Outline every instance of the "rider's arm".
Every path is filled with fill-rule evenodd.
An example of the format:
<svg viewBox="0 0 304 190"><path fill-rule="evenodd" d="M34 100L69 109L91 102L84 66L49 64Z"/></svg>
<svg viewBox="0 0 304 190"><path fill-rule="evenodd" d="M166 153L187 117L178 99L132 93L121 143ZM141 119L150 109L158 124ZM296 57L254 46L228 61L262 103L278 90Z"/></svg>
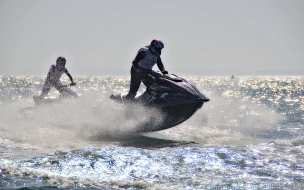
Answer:
<svg viewBox="0 0 304 190"><path fill-rule="evenodd" d="M168 73L165 69L160 57L158 57L157 61L157 65L161 72L164 73L164 72Z"/></svg>
<svg viewBox="0 0 304 190"><path fill-rule="evenodd" d="M139 65L138 67L138 63L146 56L146 51L142 50L144 51L139 51L135 58L132 62L133 65L135 69L138 69Z"/></svg>
<svg viewBox="0 0 304 190"><path fill-rule="evenodd" d="M71 79L69 80L73 83L74 83L73 80L72 76L69 74L66 75Z"/></svg>
<svg viewBox="0 0 304 190"><path fill-rule="evenodd" d="M72 84L73 82L74 84L72 76L70 74L66 68L65 72L66 74L69 78Z"/></svg>

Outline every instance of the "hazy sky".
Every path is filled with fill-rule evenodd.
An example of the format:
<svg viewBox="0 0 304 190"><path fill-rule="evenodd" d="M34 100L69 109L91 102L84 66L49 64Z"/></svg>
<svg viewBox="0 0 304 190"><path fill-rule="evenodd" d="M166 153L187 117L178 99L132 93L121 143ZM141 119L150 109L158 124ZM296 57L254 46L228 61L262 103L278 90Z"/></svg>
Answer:
<svg viewBox="0 0 304 190"><path fill-rule="evenodd" d="M153 38L160 38L165 44L162 54L162 59L167 70L178 75L276 75L304 75L304 0L11 0L0 0L0 75L46 75L50 65L55 63L56 59L59 55L65 56L67 60L67 67L72 76L87 75L129 75L131 63L139 48L149 44ZM157 71L157 65L153 68Z"/></svg>

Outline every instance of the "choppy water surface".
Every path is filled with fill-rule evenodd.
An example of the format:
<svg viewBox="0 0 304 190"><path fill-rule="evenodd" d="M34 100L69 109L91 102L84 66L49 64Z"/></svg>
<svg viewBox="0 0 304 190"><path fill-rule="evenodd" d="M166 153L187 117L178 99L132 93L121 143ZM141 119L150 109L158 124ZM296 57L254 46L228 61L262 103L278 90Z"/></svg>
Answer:
<svg viewBox="0 0 304 190"><path fill-rule="evenodd" d="M43 83L43 77L10 76L1 76L0 81L0 189L94 189L98 188L103 189L304 189L304 183L304 80L304 76L258 77L246 76L233 78L227 77L184 77L199 88L211 101L207 103L189 120L171 129L147 134L134 134L133 130L137 124L148 119L151 111L136 105L131 109L108 100L112 92L128 91L130 77L75 77L78 86L72 88L82 95L81 99L64 101L46 106L35 106L31 96L40 93ZM59 96L53 88L49 94ZM67 77L61 80L68 84Z"/></svg>

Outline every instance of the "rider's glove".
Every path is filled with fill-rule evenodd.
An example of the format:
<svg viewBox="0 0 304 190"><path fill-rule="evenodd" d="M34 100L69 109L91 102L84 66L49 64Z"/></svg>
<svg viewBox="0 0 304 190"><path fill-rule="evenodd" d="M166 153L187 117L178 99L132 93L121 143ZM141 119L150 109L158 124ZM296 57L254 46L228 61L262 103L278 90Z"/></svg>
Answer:
<svg viewBox="0 0 304 190"><path fill-rule="evenodd" d="M77 84L75 82L71 82L70 85L71 86L73 86Z"/></svg>
<svg viewBox="0 0 304 190"><path fill-rule="evenodd" d="M168 71L162 71L162 74L168 74Z"/></svg>

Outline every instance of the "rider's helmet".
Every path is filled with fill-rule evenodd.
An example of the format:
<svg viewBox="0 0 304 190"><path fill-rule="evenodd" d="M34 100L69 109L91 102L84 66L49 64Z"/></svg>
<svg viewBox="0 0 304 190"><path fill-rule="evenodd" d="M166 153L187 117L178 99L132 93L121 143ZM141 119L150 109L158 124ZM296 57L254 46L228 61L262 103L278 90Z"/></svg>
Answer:
<svg viewBox="0 0 304 190"><path fill-rule="evenodd" d="M163 47L164 49L164 44L161 40L156 39L152 40L152 41L150 45L150 50L151 48L152 52L158 54L156 55L161 55L161 51Z"/></svg>
<svg viewBox="0 0 304 190"><path fill-rule="evenodd" d="M62 69L65 67L66 61L65 57L60 56L60 58L59 56L56 61L56 65L60 71Z"/></svg>

